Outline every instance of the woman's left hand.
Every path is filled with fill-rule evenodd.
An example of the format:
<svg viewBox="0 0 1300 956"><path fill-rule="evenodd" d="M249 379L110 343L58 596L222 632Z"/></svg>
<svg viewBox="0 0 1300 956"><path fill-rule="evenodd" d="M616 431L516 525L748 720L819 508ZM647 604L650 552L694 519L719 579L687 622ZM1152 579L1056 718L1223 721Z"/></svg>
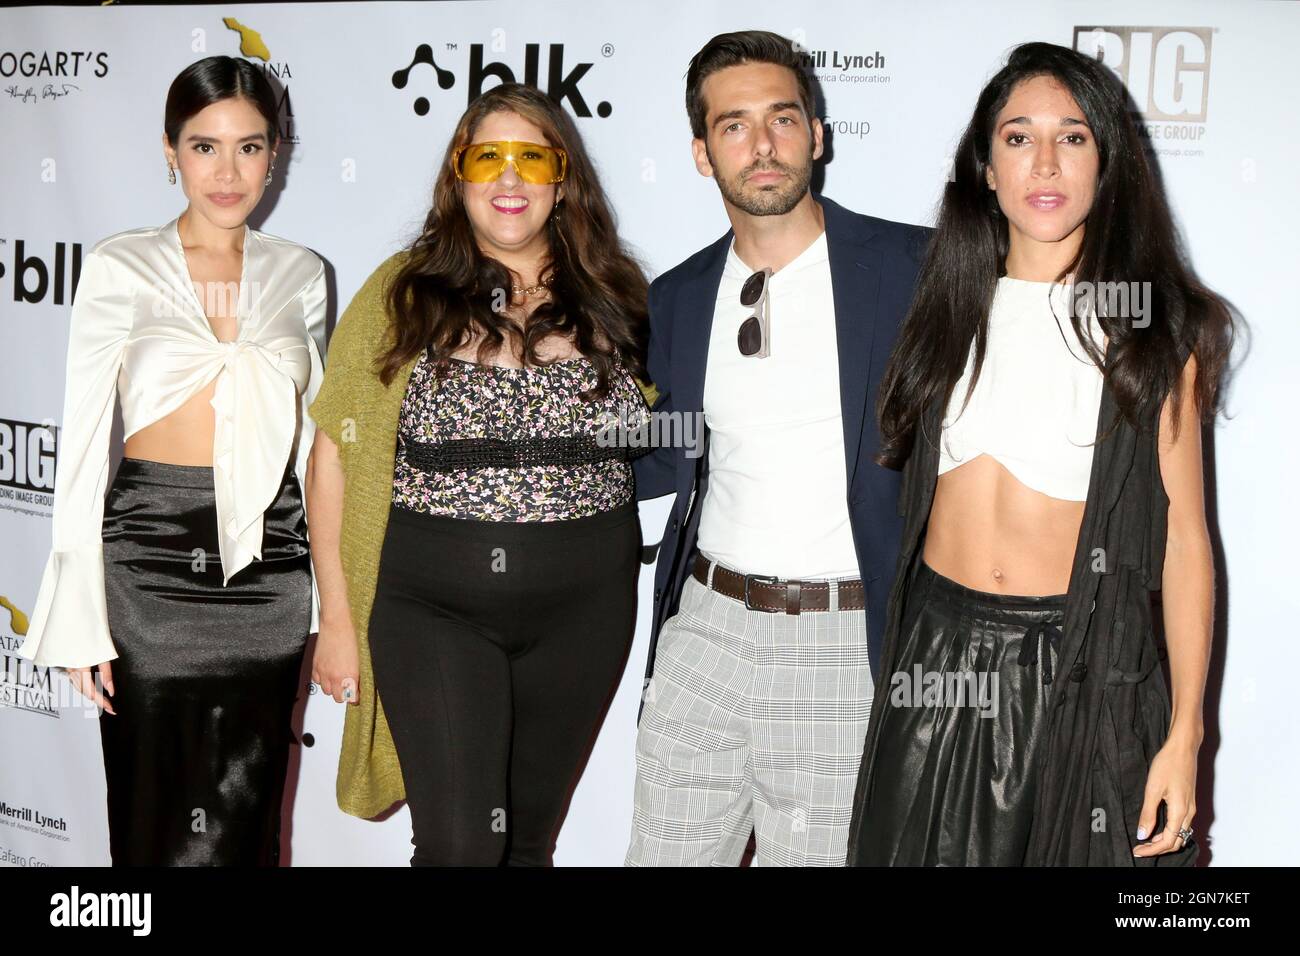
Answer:
<svg viewBox="0 0 1300 956"><path fill-rule="evenodd" d="M1150 857L1182 849L1186 841L1178 833L1181 828L1190 829L1195 812L1195 786L1197 766L1197 748L1171 737L1156 755L1149 768L1137 835L1140 842L1150 837L1149 842L1139 843L1133 850L1134 857ZM1166 806L1165 827L1160 833L1152 835L1156 823L1158 807L1163 800Z"/></svg>

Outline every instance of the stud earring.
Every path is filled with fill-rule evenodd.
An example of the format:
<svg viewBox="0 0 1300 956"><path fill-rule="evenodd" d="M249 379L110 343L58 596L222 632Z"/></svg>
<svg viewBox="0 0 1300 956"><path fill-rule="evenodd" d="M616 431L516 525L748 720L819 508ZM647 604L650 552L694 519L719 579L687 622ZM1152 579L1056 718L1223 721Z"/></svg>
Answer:
<svg viewBox="0 0 1300 956"><path fill-rule="evenodd" d="M268 168L268 172L265 181L265 185L269 185L272 183L274 166L272 165Z"/></svg>
<svg viewBox="0 0 1300 956"><path fill-rule="evenodd" d="M177 181L174 167L170 164L168 164L168 180L171 185L175 185Z"/></svg>

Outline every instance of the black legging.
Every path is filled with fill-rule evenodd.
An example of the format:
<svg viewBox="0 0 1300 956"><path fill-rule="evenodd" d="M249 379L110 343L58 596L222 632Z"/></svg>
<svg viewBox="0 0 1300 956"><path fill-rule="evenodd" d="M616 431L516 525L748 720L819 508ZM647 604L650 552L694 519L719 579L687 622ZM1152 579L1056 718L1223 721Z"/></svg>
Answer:
<svg viewBox="0 0 1300 956"><path fill-rule="evenodd" d="M391 508L369 633L376 686L398 753L412 821L413 865L550 865L556 826L624 665L634 631L641 538L635 501L583 519L522 522L460 519Z"/></svg>

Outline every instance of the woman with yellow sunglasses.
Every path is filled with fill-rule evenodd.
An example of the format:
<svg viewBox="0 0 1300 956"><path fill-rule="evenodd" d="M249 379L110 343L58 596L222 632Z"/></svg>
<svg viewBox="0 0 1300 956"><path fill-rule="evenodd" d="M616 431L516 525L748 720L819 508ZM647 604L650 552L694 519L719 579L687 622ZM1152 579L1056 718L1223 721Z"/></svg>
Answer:
<svg viewBox="0 0 1300 956"><path fill-rule="evenodd" d="M321 624L312 677L347 708L337 796L345 812L372 818L405 796L411 811L415 865L548 865L563 808L624 666L634 628L641 539L628 441L608 441L610 423L635 426L645 421L646 279L619 240L611 212L574 125L563 111L535 88L504 83L474 100L456 127L434 189L433 204L418 240L378 268L346 309L330 344L325 379L310 412L319 427L307 490L314 558L321 595Z"/></svg>

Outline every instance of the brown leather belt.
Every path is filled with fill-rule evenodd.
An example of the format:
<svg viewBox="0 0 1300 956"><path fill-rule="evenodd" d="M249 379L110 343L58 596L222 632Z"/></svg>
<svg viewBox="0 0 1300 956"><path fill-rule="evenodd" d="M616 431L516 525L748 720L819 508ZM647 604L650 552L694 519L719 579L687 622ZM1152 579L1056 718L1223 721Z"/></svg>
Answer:
<svg viewBox="0 0 1300 956"><path fill-rule="evenodd" d="M716 563L711 588L726 596L742 602L750 609L795 614L807 611L830 611L831 583L823 581L784 580L773 577L740 573ZM858 579L838 582L838 610L864 610L866 605L862 581ZM697 552L692 575L703 584L709 586L709 559Z"/></svg>

